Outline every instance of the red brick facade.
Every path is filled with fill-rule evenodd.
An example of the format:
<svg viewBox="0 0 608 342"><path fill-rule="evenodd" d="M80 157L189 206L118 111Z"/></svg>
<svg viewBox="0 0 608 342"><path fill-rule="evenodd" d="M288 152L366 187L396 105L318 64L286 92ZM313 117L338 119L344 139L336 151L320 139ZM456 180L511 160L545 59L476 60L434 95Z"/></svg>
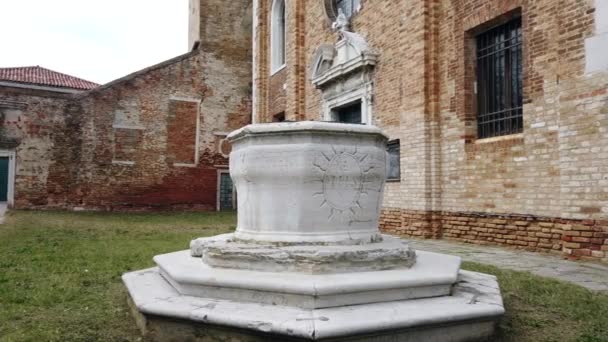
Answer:
<svg viewBox="0 0 608 342"><path fill-rule="evenodd" d="M429 238L448 238L477 243L503 244L541 250L556 250L568 255L608 261L608 121L608 70L590 68L592 56L589 47L594 37L603 35L608 19L600 0L451 0L377 1L361 0L361 9L351 19L352 30L361 35L379 56L373 72L373 123L401 142L401 181L388 183L385 190L383 225L386 231ZM256 0L254 83L255 102L254 121L271 121L274 114L284 110L289 120L324 120L321 93L311 82L312 60L316 50L323 44L335 44L338 39L324 10L324 1L287 1L287 47L286 80L279 82L269 73L270 24L271 0ZM475 35L515 17L521 17L523 46L523 133L478 140L475 86ZM285 105L272 99L281 89L285 89Z"/></svg>
<svg viewBox="0 0 608 342"><path fill-rule="evenodd" d="M86 92L62 94L56 92L7 87L0 90L0 107L4 115L2 136L7 138L6 148L12 148L16 155L14 208L104 209L111 210L162 208L215 210L217 206L218 171L228 169L226 134L250 122L251 110L251 4L247 1L194 0L200 8L200 17L191 17L199 31L197 48L191 52Z"/></svg>

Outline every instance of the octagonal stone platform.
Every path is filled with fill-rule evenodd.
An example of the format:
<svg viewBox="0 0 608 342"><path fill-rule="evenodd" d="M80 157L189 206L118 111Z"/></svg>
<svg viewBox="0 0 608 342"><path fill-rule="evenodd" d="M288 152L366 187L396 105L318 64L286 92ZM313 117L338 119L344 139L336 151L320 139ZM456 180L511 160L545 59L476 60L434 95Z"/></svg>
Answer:
<svg viewBox="0 0 608 342"><path fill-rule="evenodd" d="M129 290L133 310L138 317L138 324L148 340L161 341L171 340L214 341L232 338L237 341L400 341L467 341L487 338L493 333L495 323L505 313L497 281L494 276L460 270L450 295L437 297L371 303L357 305L317 308L304 308L286 305L227 300L183 294L165 279L159 267L149 269L125 274L123 280ZM281 289L281 284L273 283L262 278L251 279L258 287L273 286ZM181 256L188 255L186 250Z"/></svg>

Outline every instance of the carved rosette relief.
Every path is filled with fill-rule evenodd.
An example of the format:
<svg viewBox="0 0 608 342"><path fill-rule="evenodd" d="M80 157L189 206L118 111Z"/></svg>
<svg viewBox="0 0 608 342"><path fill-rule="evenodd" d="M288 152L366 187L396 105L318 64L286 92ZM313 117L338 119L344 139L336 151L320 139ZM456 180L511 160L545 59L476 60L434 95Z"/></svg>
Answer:
<svg viewBox="0 0 608 342"><path fill-rule="evenodd" d="M329 220L336 219L349 222L367 220L361 216L361 212L365 207L365 196L370 195L370 191L374 192L373 197L382 190L382 179L377 174L385 172L385 163L374 161L370 155L359 151L356 147L340 149L333 146L330 152L320 152L313 165L319 175L322 189L313 196L319 197L319 207L327 209L327 216Z"/></svg>

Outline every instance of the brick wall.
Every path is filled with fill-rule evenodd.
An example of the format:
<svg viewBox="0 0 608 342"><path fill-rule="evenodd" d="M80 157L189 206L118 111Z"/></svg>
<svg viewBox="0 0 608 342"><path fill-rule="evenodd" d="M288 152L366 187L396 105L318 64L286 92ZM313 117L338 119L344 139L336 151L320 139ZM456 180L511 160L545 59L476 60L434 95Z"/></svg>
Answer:
<svg viewBox="0 0 608 342"><path fill-rule="evenodd" d="M169 100L169 107L167 121L167 161L174 164L184 164L193 165L197 163L197 142L198 138L197 133L199 118L199 107L200 103L197 101L173 100Z"/></svg>
<svg viewBox="0 0 608 342"><path fill-rule="evenodd" d="M201 34L190 33L200 41L199 48L189 53L140 71L87 92L74 95L41 94L27 97L12 95L5 89L0 89L0 100L21 101L28 104L18 119L13 118L3 123L8 135L18 135L21 143L17 148L16 208L78 208L111 210L163 208L216 210L218 170L228 168L227 152L231 149L224 140L227 133L249 123L251 116L251 35L252 6L249 1L200 0L200 6L191 6L191 20L199 20L191 25L191 30L198 28Z"/></svg>
<svg viewBox="0 0 608 342"><path fill-rule="evenodd" d="M382 225L389 231L429 238L441 236L470 242L517 245L535 249L560 250L566 254L607 260L606 242L608 211L608 72L604 70L587 71L589 39L597 35L602 17L596 11L598 0L417 0L413 1L362 1L362 10L351 20L354 31L364 36L380 57L374 72L373 122L395 139L401 140L401 182L387 183L385 191ZM475 78L474 35L517 14L521 16L523 33L524 133L492 139L477 139L473 84ZM321 96L310 81L311 60L318 45L335 43L337 38L324 14L323 1L306 2L304 11L295 1L288 1L287 116L287 118L321 120ZM258 44L259 56L267 56L268 38L265 28L271 0L257 0L260 11L255 40ZM270 76L265 65L268 59L258 58L255 85L259 103L267 103ZM571 231L585 233L576 243L569 241L571 232L562 226L570 226L588 229ZM270 107L256 107L259 117L269 120ZM293 102L303 98L303 109ZM522 220L530 224L520 226L514 223ZM495 228L498 221L508 221ZM469 230L453 227L466 226Z"/></svg>
<svg viewBox="0 0 608 342"><path fill-rule="evenodd" d="M200 48L191 53L93 91L82 97L84 116L90 118L83 126L85 139L81 154L87 158L82 161L77 183L80 202L75 205L87 208L98 207L109 209L122 209L148 207L190 208L212 210L216 209L217 170L227 168L226 146L220 151L225 134L250 122L251 113L251 4L247 1L200 0ZM126 126L136 134L141 134L141 140L130 163L116 163L112 156L110 143L116 139L117 127Z"/></svg>
<svg viewBox="0 0 608 342"><path fill-rule="evenodd" d="M70 95L41 90L7 87L0 87L0 141L8 142L7 146L0 146L0 149L14 150L16 155L14 188L15 206L20 207L31 205L40 206L45 206L49 204L48 192L65 192L68 185L53 183L53 176L50 172L52 161L57 149L68 148L62 141L67 141L72 133L69 129L70 125L70 118L64 114L70 102Z"/></svg>

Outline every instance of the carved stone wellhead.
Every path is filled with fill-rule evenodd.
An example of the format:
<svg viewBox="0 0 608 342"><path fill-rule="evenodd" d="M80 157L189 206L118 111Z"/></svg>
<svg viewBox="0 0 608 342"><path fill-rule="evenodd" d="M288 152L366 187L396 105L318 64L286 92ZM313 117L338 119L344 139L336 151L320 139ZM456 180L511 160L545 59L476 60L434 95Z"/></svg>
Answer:
<svg viewBox="0 0 608 342"><path fill-rule="evenodd" d="M248 341L316 341L321 340L356 341L470 341L491 336L496 321L505 313L496 277L460 270L460 257L412 250L406 240L379 234L378 221L386 175L386 136L374 126L314 122L249 125L229 135L233 148L230 167L238 198L238 226L235 233L192 240L190 250L158 255L153 259L158 267L124 274L123 280L127 286L140 327L150 340L224 341L228 339Z"/></svg>
<svg viewBox="0 0 608 342"><path fill-rule="evenodd" d="M232 133L228 138L233 145L230 160L230 171L237 190L238 206L238 225L234 235L194 240L192 244L192 255L201 256L208 265L220 267L276 271L292 271L315 273L361 271L410 267L415 262L415 253L405 241L381 235L377 226L386 178L387 160L386 146L387 136L374 126L318 122L294 122L250 125Z"/></svg>
<svg viewBox="0 0 608 342"><path fill-rule="evenodd" d="M387 138L378 128L371 126L314 122L296 122L248 126L231 134L229 138L233 145L230 169L238 194L238 225L235 235L237 239L294 243L333 243L356 244L375 242L381 239L378 227L378 220L386 174L386 146Z"/></svg>

